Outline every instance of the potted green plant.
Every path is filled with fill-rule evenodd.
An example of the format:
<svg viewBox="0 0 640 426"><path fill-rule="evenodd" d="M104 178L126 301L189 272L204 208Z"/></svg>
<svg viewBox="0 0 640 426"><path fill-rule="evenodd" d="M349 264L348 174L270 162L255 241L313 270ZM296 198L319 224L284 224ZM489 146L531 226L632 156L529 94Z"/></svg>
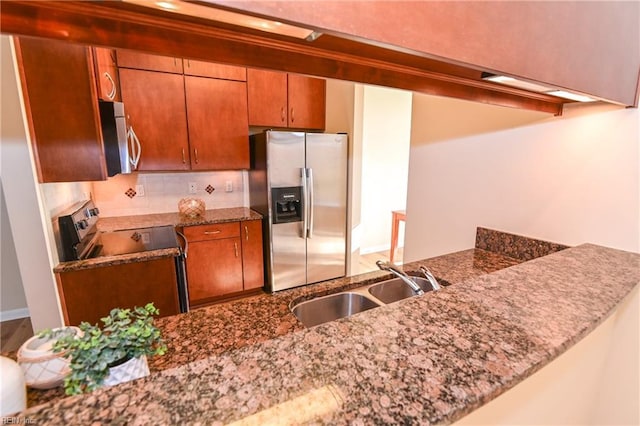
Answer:
<svg viewBox="0 0 640 426"><path fill-rule="evenodd" d="M165 354L167 348L161 337L160 331L153 323L153 315L160 313L152 302L144 306L131 309L114 308L107 317L101 318L102 327L82 322L79 327L83 334L62 336L53 345L53 352L65 352L65 357L70 359L70 372L64 381L65 393L71 395L88 392L104 385L111 385L141 377L149 374L146 357ZM45 337L53 331L48 330L40 334Z"/></svg>

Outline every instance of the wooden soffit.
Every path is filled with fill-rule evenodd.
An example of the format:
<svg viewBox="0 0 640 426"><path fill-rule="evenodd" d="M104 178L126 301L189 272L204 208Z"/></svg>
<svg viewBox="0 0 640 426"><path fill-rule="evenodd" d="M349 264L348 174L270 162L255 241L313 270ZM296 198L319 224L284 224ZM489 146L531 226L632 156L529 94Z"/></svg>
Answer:
<svg viewBox="0 0 640 426"><path fill-rule="evenodd" d="M119 2L67 1L63 2L2 0L0 28L3 33L56 39L83 44L131 49L164 55L282 71L384 86L496 105L540 111L560 115L565 100L544 94L504 86L481 80L482 69L453 63L336 35L326 34L311 42L218 23L194 17L186 17Z"/></svg>

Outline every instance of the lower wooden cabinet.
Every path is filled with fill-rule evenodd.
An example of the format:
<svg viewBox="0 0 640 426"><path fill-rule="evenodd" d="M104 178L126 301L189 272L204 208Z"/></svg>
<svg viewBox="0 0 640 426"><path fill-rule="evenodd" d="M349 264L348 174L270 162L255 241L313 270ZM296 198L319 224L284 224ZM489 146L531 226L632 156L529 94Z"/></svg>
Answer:
<svg viewBox="0 0 640 426"><path fill-rule="evenodd" d="M189 302L192 307L212 302L223 297L238 294L263 287L264 281L262 246L262 231L261 220L246 221L184 227L183 232L188 242L188 254L186 262Z"/></svg>
<svg viewBox="0 0 640 426"><path fill-rule="evenodd" d="M100 318L107 316L112 308L132 308L136 306L143 306L152 301L159 310L162 317L179 313L179 308L176 269L174 257L118 265L98 267L75 271L57 273L56 277L64 318L66 325L77 325L84 321L94 324L99 322Z"/></svg>

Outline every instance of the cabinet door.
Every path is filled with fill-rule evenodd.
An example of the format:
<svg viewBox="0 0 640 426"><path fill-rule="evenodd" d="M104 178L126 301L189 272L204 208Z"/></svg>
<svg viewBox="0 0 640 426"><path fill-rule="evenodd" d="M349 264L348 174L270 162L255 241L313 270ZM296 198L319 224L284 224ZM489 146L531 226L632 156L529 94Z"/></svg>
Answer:
<svg viewBox="0 0 640 426"><path fill-rule="evenodd" d="M147 54L129 50L117 49L117 63L118 67L174 73L183 74L183 64L181 58Z"/></svg>
<svg viewBox="0 0 640 426"><path fill-rule="evenodd" d="M141 155L137 170L161 171L180 170L189 170L189 153L183 80L183 75L120 68L120 79L123 101L128 124L133 128L141 144Z"/></svg>
<svg viewBox="0 0 640 426"><path fill-rule="evenodd" d="M292 74L288 74L288 126L292 128L311 129L325 129L325 124L326 82L322 79L308 77Z"/></svg>
<svg viewBox="0 0 640 426"><path fill-rule="evenodd" d="M188 256L186 260L189 301L192 306L208 302L220 296L243 291L241 248L240 238L228 238L223 239L196 242L189 245Z"/></svg>
<svg viewBox="0 0 640 426"><path fill-rule="evenodd" d="M256 126L264 126L287 127L287 74L282 72L247 69L248 106L249 125Z"/></svg>
<svg viewBox="0 0 640 426"><path fill-rule="evenodd" d="M92 324L98 323L100 318L108 315L111 309L118 307L123 308L132 308L136 306L143 306L152 301L160 311L160 316L173 315L179 313L177 281L174 258L170 257L156 260L109 266L60 273L56 275L59 293L66 325L77 325L82 321L86 321Z"/></svg>
<svg viewBox="0 0 640 426"><path fill-rule="evenodd" d="M191 150L191 170L216 170L249 169L249 141L247 117L247 98L246 83L235 81L214 79L190 76L185 76L185 82L189 136L189 143Z"/></svg>
<svg viewBox="0 0 640 426"><path fill-rule="evenodd" d="M66 182L106 180L107 174L102 136L99 120L97 94L91 49L83 46L59 41L31 38L16 38L16 51L31 139L39 182Z"/></svg>
<svg viewBox="0 0 640 426"><path fill-rule="evenodd" d="M115 57L115 50L106 48L94 47L93 49L95 65L96 77L98 93L98 98L105 101L121 101L118 73Z"/></svg>
<svg viewBox="0 0 640 426"><path fill-rule="evenodd" d="M262 220L253 220L251 221L242 221L241 226L243 271L244 277L244 290L259 288L264 286L263 252L262 231Z"/></svg>
<svg viewBox="0 0 640 426"><path fill-rule="evenodd" d="M230 80L245 81L247 77L246 68L202 61L191 60L189 59L183 59L184 74L188 75L224 79Z"/></svg>

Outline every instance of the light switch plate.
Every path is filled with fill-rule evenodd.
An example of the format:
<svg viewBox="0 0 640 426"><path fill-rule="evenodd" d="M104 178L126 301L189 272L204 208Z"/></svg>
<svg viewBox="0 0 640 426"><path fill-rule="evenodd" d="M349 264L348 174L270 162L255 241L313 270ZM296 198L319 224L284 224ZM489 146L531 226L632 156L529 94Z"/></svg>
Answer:
<svg viewBox="0 0 640 426"><path fill-rule="evenodd" d="M145 190L144 185L140 184L139 184L135 186L135 191L137 196L142 197L146 196L145 195Z"/></svg>
<svg viewBox="0 0 640 426"><path fill-rule="evenodd" d="M197 192L197 183L195 182L189 182L188 185L188 190L190 194L196 194Z"/></svg>
<svg viewBox="0 0 640 426"><path fill-rule="evenodd" d="M231 181L226 181L225 184L225 192L233 192L233 182Z"/></svg>

